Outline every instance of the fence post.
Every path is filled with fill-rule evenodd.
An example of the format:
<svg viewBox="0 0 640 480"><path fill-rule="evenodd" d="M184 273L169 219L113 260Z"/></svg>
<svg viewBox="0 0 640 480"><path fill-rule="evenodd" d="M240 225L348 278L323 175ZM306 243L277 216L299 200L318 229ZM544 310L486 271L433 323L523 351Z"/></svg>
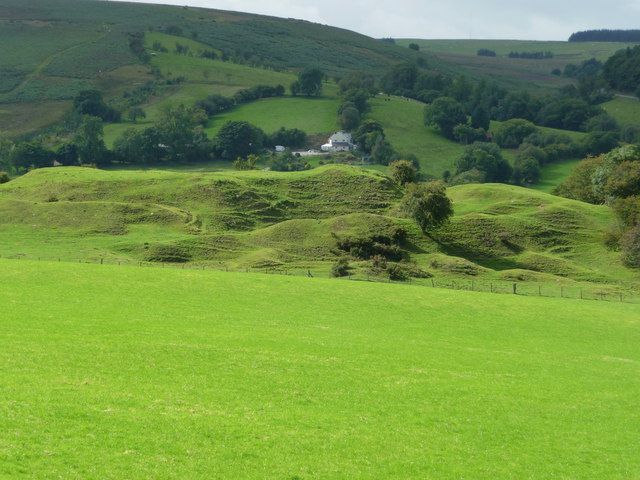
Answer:
<svg viewBox="0 0 640 480"><path fill-rule="evenodd" d="M538 289L539 296L542 296L541 285L540 286L539 284Z"/></svg>
<svg viewBox="0 0 640 480"><path fill-rule="evenodd" d="M517 285L515 282L513 285L513 294L516 295L517 295Z"/></svg>
<svg viewBox="0 0 640 480"><path fill-rule="evenodd" d="M564 288L565 287L561 286L561 298L564 298Z"/></svg>

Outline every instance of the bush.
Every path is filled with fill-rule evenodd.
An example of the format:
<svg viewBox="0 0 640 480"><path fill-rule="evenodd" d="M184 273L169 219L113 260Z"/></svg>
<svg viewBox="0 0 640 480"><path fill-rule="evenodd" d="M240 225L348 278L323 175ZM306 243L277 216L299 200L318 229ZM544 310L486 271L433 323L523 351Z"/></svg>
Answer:
<svg viewBox="0 0 640 480"><path fill-rule="evenodd" d="M0 171L0 184L2 184L6 183L10 181L10 177L9 177L8 173Z"/></svg>
<svg viewBox="0 0 640 480"><path fill-rule="evenodd" d="M331 273L332 277L336 278L345 277L349 275L351 269L350 268L348 260L345 258L341 258L332 266Z"/></svg>
<svg viewBox="0 0 640 480"><path fill-rule="evenodd" d="M409 183L412 183L416 181L418 176L418 172L413 163L407 160L398 160L390 164L391 175L395 182L403 186Z"/></svg>
<svg viewBox="0 0 640 480"><path fill-rule="evenodd" d="M255 170L258 159L257 155L250 155L245 158L239 157L234 161L233 165L235 170L242 171Z"/></svg>
<svg viewBox="0 0 640 480"><path fill-rule="evenodd" d="M410 279L410 275L408 271L397 264L393 264L387 267L387 273L390 280L395 281L407 281Z"/></svg>
<svg viewBox="0 0 640 480"><path fill-rule="evenodd" d="M623 235L621 240L622 260L625 265L632 268L640 268L640 225L637 225L628 231Z"/></svg>
<svg viewBox="0 0 640 480"><path fill-rule="evenodd" d="M301 157L294 155L289 152L280 155L276 155L271 162L270 168L274 171L289 172L300 171L307 170L311 168L310 164L304 161Z"/></svg>

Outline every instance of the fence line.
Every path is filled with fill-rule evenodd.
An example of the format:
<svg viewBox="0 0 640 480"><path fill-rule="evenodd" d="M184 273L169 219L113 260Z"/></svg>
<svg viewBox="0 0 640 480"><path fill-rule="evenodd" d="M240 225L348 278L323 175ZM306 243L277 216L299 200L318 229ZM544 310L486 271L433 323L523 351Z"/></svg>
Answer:
<svg viewBox="0 0 640 480"><path fill-rule="evenodd" d="M547 283L476 279L444 278L433 277L420 279L416 278L411 278L404 281L400 281L365 273L359 273L346 276L335 280L343 280L412 285L444 289L471 291L498 294L507 294L525 296L535 296L547 298L562 298L578 300L603 301L622 303L640 303L640 291L636 292L631 289L622 290L618 287L609 285L561 285L553 286ZM131 261L104 258L94 259L65 260L61 258L29 257L25 255L4 256L0 254L0 258L12 260L36 260L41 261L90 264L132 266L152 268L168 268L188 270L203 270L243 273L273 274L287 276L304 276L312 278L334 278L326 273L322 274L305 269L282 270L272 266L245 268L230 268L222 262L215 264L176 263Z"/></svg>

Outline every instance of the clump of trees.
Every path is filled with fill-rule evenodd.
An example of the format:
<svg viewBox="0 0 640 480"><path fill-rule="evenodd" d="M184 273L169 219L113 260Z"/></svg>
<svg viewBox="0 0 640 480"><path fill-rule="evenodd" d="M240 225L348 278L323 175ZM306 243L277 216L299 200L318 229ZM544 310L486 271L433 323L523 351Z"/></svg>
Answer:
<svg viewBox="0 0 640 480"><path fill-rule="evenodd" d="M589 30L573 33L568 40L571 42L613 42L636 43L640 42L640 30L624 30L620 29L616 30L606 29L602 29L598 30Z"/></svg>
<svg viewBox="0 0 640 480"><path fill-rule="evenodd" d="M622 249L622 262L631 267L640 268L640 145L621 147L601 156L589 158L581 163L564 183L558 187L555 193L563 196L597 204L607 204L612 207L618 220L618 225L614 235L614 240L609 239L608 243Z"/></svg>
<svg viewBox="0 0 640 480"><path fill-rule="evenodd" d="M211 117L223 112L230 110L235 107L242 104L265 98L282 97L286 93L284 86L280 85L275 86L263 85L258 85L248 89L240 90L230 98L215 94L210 95L206 98L197 102L196 106L204 111Z"/></svg>
<svg viewBox="0 0 640 480"><path fill-rule="evenodd" d="M309 68L300 72L297 80L290 85L291 92L293 96L303 95L309 97L317 97L321 96L323 88L323 82L325 78L325 74L320 69L314 68Z"/></svg>
<svg viewBox="0 0 640 480"><path fill-rule="evenodd" d="M361 152L365 155L369 156L372 162L384 165L387 165L394 160L398 159L398 155L390 143L386 138L382 125L376 121L370 120L365 120L353 133L353 139Z"/></svg>
<svg viewBox="0 0 640 480"><path fill-rule="evenodd" d="M492 57L496 57L497 55L495 51L490 49L482 48L477 51L477 56Z"/></svg>
<svg viewBox="0 0 640 480"><path fill-rule="evenodd" d="M299 155L294 154L290 152L284 152L286 153L274 155L270 164L270 169L274 171L286 172L290 172L307 170L311 168L310 164L307 162Z"/></svg>
<svg viewBox="0 0 640 480"><path fill-rule="evenodd" d="M395 182L403 186L407 184L416 182L418 178L418 170L412 161L405 160L398 160L390 163L390 173Z"/></svg>
<svg viewBox="0 0 640 480"><path fill-rule="evenodd" d="M621 50L608 59L603 68L603 76L614 89L630 92L636 92L640 85L640 45L632 48Z"/></svg>
<svg viewBox="0 0 640 480"><path fill-rule="evenodd" d="M114 108L107 105L104 101L102 94L96 90L86 90L79 93L73 100L73 109L76 114L80 116L90 116L97 117L106 122L119 122L121 119L121 113Z"/></svg>
<svg viewBox="0 0 640 480"><path fill-rule="evenodd" d="M549 51L525 52L519 52L513 51L508 54L508 58L521 59L532 59L537 60L550 59L554 58L554 54Z"/></svg>

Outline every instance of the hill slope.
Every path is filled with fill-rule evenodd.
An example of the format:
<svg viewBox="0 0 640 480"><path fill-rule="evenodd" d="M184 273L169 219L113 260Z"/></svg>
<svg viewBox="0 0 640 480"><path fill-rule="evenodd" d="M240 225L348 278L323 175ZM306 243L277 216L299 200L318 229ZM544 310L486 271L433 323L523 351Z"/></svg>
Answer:
<svg viewBox="0 0 640 480"><path fill-rule="evenodd" d="M39 169L0 187L0 255L47 259L168 262L245 269L276 269L282 272L304 273L310 268L317 275L328 276L332 263L342 256L352 255L353 274L363 279L371 269L370 255L381 254L394 261L400 260L441 280L452 279L538 283L550 286L608 285L606 289L629 289L640 280L637 273L621 266L618 253L606 250L603 238L615 219L607 207L588 205L523 188L504 185L467 185L449 189L456 213L451 223L432 238L422 235L412 221L403 217L397 206L403 192L385 176L355 167L327 166L299 173L245 172L102 171L84 168Z"/></svg>
<svg viewBox="0 0 640 480"><path fill-rule="evenodd" d="M600 42L521 41L517 40L435 40L399 39L396 44L404 46L414 43L419 45L422 51L433 54L445 63L453 65L460 72L475 78L485 78L493 80L507 88L516 88L529 90L535 93L544 93L571 83L569 79L551 75L554 69L563 70L567 64L578 64L593 57L604 62L617 51L632 45L628 43ZM509 52L552 52L554 56L550 59L534 60L508 58ZM496 52L496 57L477 56L479 49L487 49Z"/></svg>
<svg viewBox="0 0 640 480"><path fill-rule="evenodd" d="M182 44L193 38L234 62L280 70L297 70L308 66L319 67L332 76L355 70L378 72L395 63L416 58L422 55L408 49L387 44L353 32L307 22L240 13L195 8L90 0L4 0L0 6L0 40L3 46L0 56L0 105L0 129L23 134L21 129L10 130L10 116L20 114L24 105L45 102L45 106L57 112L49 117L60 118L68 104L59 105L53 102L67 101L83 89L99 88L114 96L121 95L124 88L143 84L154 77L130 48L131 34L160 31L183 37Z"/></svg>
<svg viewBox="0 0 640 480"><path fill-rule="evenodd" d="M640 468L636 447L640 382L640 327L635 305L512 297L388 285L254 275L0 260L0 303L6 307L0 327L3 396L0 400L0 475L9 477L192 478L457 478L463 476L501 478L631 478Z"/></svg>

